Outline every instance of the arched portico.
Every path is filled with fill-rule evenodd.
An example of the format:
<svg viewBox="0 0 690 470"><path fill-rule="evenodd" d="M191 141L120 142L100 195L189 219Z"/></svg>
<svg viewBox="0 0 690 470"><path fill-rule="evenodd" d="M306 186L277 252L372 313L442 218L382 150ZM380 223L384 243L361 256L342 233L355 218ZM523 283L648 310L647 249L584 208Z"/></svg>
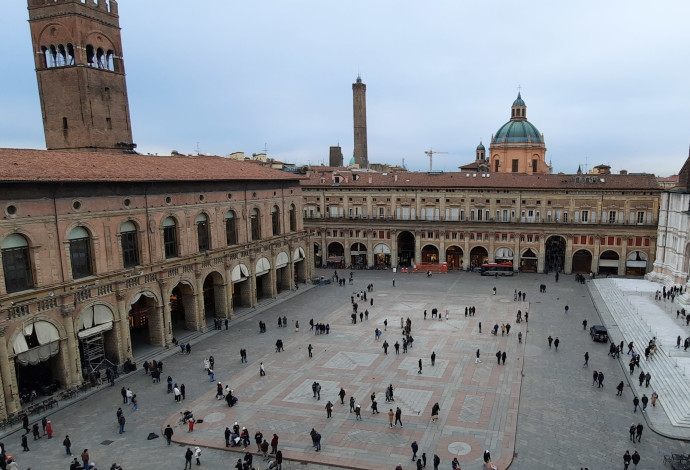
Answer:
<svg viewBox="0 0 690 470"><path fill-rule="evenodd" d="M620 258L619 254L615 251L611 250L607 250L602 252L599 258L599 267L598 274L613 275L617 275L619 270L619 262Z"/></svg>
<svg viewBox="0 0 690 470"><path fill-rule="evenodd" d="M470 251L470 265L471 269L478 268L484 263L488 262L488 252L486 248L482 246L474 246Z"/></svg>
<svg viewBox="0 0 690 470"><path fill-rule="evenodd" d="M397 255L398 259L397 266L402 267L411 266L415 259L415 237L410 231L402 231L398 236L397 241L398 247L398 251Z"/></svg>
<svg viewBox="0 0 690 470"><path fill-rule="evenodd" d="M386 243L380 243L374 246L374 266L382 268L386 268L391 266L391 249Z"/></svg>
<svg viewBox="0 0 690 470"><path fill-rule="evenodd" d="M327 254L328 252L327 263L327 268L345 268L345 261L344 256L345 252L344 248L342 244L338 242L332 242L328 244Z"/></svg>
<svg viewBox="0 0 690 470"><path fill-rule="evenodd" d="M422 247L421 254L421 262L428 264L439 264L439 250L435 245L431 244L427 244Z"/></svg>
<svg viewBox="0 0 690 470"><path fill-rule="evenodd" d="M555 235L548 238L545 243L545 270L559 272L563 272L565 266L566 240L561 236Z"/></svg>
<svg viewBox="0 0 690 470"><path fill-rule="evenodd" d="M644 276L647 270L648 256L644 251L633 251L627 255L626 262L626 275L633 276Z"/></svg>
<svg viewBox="0 0 690 470"><path fill-rule="evenodd" d="M463 270L463 250L459 246L453 245L446 248L446 260L449 270Z"/></svg>
<svg viewBox="0 0 690 470"><path fill-rule="evenodd" d="M368 251L366 246L362 243L357 242L353 244L350 249L350 265L355 268L366 268L368 264L367 261L367 257Z"/></svg>
<svg viewBox="0 0 690 470"><path fill-rule="evenodd" d="M536 253L530 248L523 251L520 257L520 263L519 268L520 272L537 272L538 268L538 257Z"/></svg>
<svg viewBox="0 0 690 470"><path fill-rule="evenodd" d="M577 273L584 274L592 272L592 262L593 258L592 254L589 250L585 249L580 249L573 254L572 263L572 273Z"/></svg>

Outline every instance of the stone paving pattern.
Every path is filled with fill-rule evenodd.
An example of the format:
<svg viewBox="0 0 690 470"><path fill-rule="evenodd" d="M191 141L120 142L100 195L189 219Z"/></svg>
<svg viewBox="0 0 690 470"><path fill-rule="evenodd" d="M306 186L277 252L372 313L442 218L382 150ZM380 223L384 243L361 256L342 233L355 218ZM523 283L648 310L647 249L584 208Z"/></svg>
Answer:
<svg viewBox="0 0 690 470"><path fill-rule="evenodd" d="M356 271L354 286L322 286L302 289L285 301L237 315L228 331L211 331L194 343L190 357L171 350L159 354L164 360L163 378L170 373L175 381L187 385L187 401L177 405L163 383L154 385L140 370L120 379L114 388L105 387L89 397L57 410L50 416L57 438L28 442L32 452L21 453L19 431L5 436L2 440L24 469L68 468L69 461L61 444L66 432L70 435L76 456L86 447L99 468L107 468L116 460L125 470L139 467L168 468L183 465L186 446L202 445L202 469L232 468L242 453L224 449L223 429L237 421L248 428L252 437L257 428L268 438L276 431L287 463L284 468L320 469L337 467L391 469L400 461L406 470L412 468L410 444L415 439L430 462L436 452L447 470L454 455L465 469L481 469L483 449L490 449L499 469L570 468L621 469L624 450L638 449L643 458L639 468L662 468L662 455L689 451L687 442L669 440L652 432L641 413L632 414L632 399L624 364L607 356L607 345L593 342L581 326L582 318L597 324L597 315L586 287L563 275L556 284L552 276L523 274L510 278L484 278L472 273L451 273L427 278L421 274L395 275L396 287L392 287L393 272ZM203 359L213 353L217 380L230 383L241 403L232 408L215 399L215 383L210 383L203 369ZM369 321L350 324L350 294L365 289L368 282L374 282L374 307L360 300L360 309L369 308ZM115 412L122 402L119 389L124 385L137 393L141 406L136 412L125 406L126 432L118 435ZM395 385L395 406L402 407L404 427L389 428L384 391L388 383ZM392 345L400 338L400 317L411 317L414 347L396 357ZM363 406L363 420L356 421L336 395L341 386ZM193 409L196 417L204 419L191 434L178 425L181 410ZM174 445L167 447L163 438L146 441L149 432L161 433L167 421L175 426ZM632 444L626 431L632 421L644 423L643 442ZM511 322L510 336L490 336L489 329L495 322ZM313 336L307 322L330 322L330 335ZM313 426L322 434L322 452L314 453L308 433ZM603 370L606 376L603 390L591 386L591 369ZM514 324L517 308L530 311L530 324ZM430 320L432 307L450 311L449 320ZM380 342L374 340L374 331L387 317L389 325ZM369 394L375 390L381 414L371 415ZM545 338L550 334L562 340L558 352L549 349ZM499 349L508 351L506 366L497 366L494 353ZM442 406L438 422L431 422L430 409L436 401ZM527 302L513 302L513 289L527 291ZM320 381L322 400L312 398L311 382ZM333 418L327 421L324 406L329 399L335 404ZM477 317L464 318L464 305L476 305ZM290 327L277 329L277 315L287 315ZM626 379L624 397L616 397L615 384ZM249 364L240 364L239 348L247 348ZM279 337L285 342L285 352L276 353L274 344ZM590 369L582 368L584 351L590 352ZM517 345L517 326L522 327L525 345ZM267 334L258 333L258 320L267 322ZM474 351L481 349L482 364L474 364ZM436 367L430 367L430 351L437 351ZM266 365L267 377L259 377L259 361ZM390 343L389 355L382 354L383 339ZM255 467L266 468L260 457L254 454ZM538 284L547 283L547 293L538 294ZM423 358L423 374L417 374L417 360ZM315 356L309 360L306 348L311 342ZM424 308L430 313L426 322L421 318ZM570 314L563 314L563 305L570 305ZM477 322L482 321L483 333L478 334ZM300 331L295 333L294 320L300 322ZM649 406L648 413L664 413ZM490 294L495 284L499 295Z"/></svg>

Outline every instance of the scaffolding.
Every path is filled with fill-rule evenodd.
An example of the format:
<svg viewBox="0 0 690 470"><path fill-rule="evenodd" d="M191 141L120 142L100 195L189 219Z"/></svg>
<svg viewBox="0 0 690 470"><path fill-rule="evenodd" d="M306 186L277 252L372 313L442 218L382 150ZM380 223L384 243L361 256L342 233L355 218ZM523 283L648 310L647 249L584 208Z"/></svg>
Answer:
<svg viewBox="0 0 690 470"><path fill-rule="evenodd" d="M82 369L85 377L89 377L100 369L104 369L114 365L105 357L104 337L102 332L97 334L81 339L82 355Z"/></svg>

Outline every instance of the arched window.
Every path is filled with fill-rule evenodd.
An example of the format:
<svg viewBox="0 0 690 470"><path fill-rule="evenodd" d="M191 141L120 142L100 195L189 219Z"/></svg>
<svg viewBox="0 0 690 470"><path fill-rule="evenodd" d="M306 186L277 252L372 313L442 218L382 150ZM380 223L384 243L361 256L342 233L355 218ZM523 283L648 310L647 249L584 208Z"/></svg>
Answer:
<svg viewBox="0 0 690 470"><path fill-rule="evenodd" d="M280 211L278 207L279 206L273 206L271 212L272 230L272 234L275 236L280 235L281 231L280 222Z"/></svg>
<svg viewBox="0 0 690 470"><path fill-rule="evenodd" d="M289 215L289 224L290 232L294 232L298 229L297 228L296 209L294 204L290 204Z"/></svg>
<svg viewBox="0 0 690 470"><path fill-rule="evenodd" d="M48 49L46 46L42 46L41 49L42 56L41 60L41 64L43 68L47 68L48 66Z"/></svg>
<svg viewBox="0 0 690 470"><path fill-rule="evenodd" d="M251 211L250 215L251 233L251 237L252 241L260 240L261 236L260 212L256 208Z"/></svg>
<svg viewBox="0 0 690 470"><path fill-rule="evenodd" d="M64 45L60 44L58 47L57 52L57 66L60 67L65 66L67 62L67 56L66 51Z"/></svg>
<svg viewBox="0 0 690 470"><path fill-rule="evenodd" d="M209 232L209 228L208 219L204 213L197 215L196 219L198 240L198 248L200 252L208 250L211 248Z"/></svg>
<svg viewBox="0 0 690 470"><path fill-rule="evenodd" d="M178 256L177 229L175 220L171 217L168 217L162 221L163 231L163 235L164 253L166 259L173 258Z"/></svg>
<svg viewBox="0 0 690 470"><path fill-rule="evenodd" d="M70 251L70 257L72 268L72 275L73 279L77 279L93 275L93 262L91 250L91 241L89 233L84 227L79 226L72 229L68 236Z"/></svg>
<svg viewBox="0 0 690 470"><path fill-rule="evenodd" d="M103 49L102 48L98 48L96 52L96 56L97 66L98 68L103 69L105 68L105 54Z"/></svg>
<svg viewBox="0 0 690 470"><path fill-rule="evenodd" d="M130 221L126 221L121 224L120 230L122 251L123 255L123 266L127 268L139 265L139 256L137 232L135 224Z"/></svg>
<svg viewBox="0 0 690 470"><path fill-rule="evenodd" d="M96 66L95 59L95 54L93 46L89 44L86 47L87 61L87 65L90 66Z"/></svg>
<svg viewBox="0 0 690 470"><path fill-rule="evenodd" d="M74 65L75 61L74 60L74 49L72 44L68 42L67 47L67 65Z"/></svg>
<svg viewBox="0 0 690 470"><path fill-rule="evenodd" d="M56 67L57 65L57 50L55 46L51 45L48 51L48 67Z"/></svg>
<svg viewBox="0 0 690 470"><path fill-rule="evenodd" d="M18 234L11 234L2 241L1 248L2 263L6 289L7 293L11 293L29 289L34 287L29 248L26 238Z"/></svg>
<svg viewBox="0 0 690 470"><path fill-rule="evenodd" d="M106 54L106 66L107 70L114 71L114 54L112 50L108 50Z"/></svg>
<svg viewBox="0 0 690 470"><path fill-rule="evenodd" d="M226 237L227 244L228 246L237 244L236 216L234 211L231 210L226 213L225 217Z"/></svg>

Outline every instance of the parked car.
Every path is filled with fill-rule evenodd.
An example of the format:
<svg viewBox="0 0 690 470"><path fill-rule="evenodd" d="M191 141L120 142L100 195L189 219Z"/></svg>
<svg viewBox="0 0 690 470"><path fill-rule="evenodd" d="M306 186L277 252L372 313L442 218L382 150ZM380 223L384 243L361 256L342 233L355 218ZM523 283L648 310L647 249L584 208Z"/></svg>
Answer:
<svg viewBox="0 0 690 470"><path fill-rule="evenodd" d="M590 334L593 341L602 342L608 342L608 335L606 327L599 325L595 325L590 328Z"/></svg>

